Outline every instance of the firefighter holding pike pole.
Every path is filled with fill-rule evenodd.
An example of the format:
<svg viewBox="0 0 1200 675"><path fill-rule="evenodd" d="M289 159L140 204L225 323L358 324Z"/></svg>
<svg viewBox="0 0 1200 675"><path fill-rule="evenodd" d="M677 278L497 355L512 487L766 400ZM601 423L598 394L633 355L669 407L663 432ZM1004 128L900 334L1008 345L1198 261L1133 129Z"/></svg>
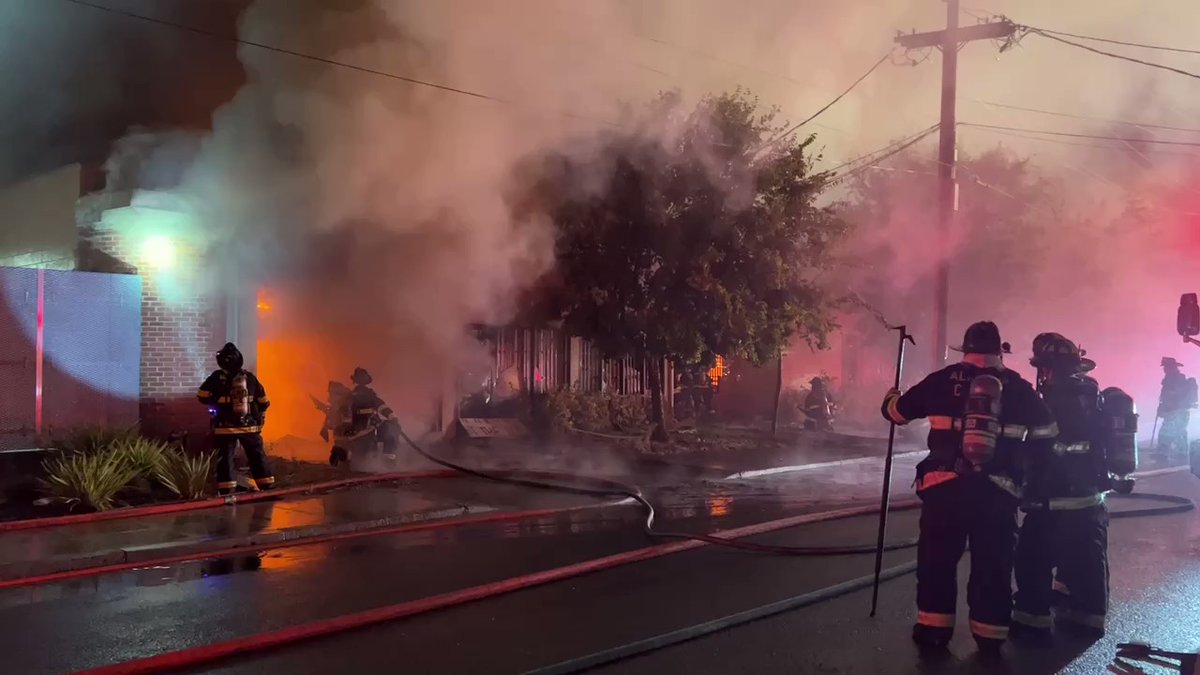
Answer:
<svg viewBox="0 0 1200 675"><path fill-rule="evenodd" d="M948 645L954 629L957 591L956 570L968 543L972 551L969 600L971 631L981 651L997 652L1008 637L1011 609L1011 579L1017 531L1017 512L1029 457L1049 452L1058 430L1049 410L1030 383L1003 365L1003 353L1010 353L994 322L978 322L967 328L962 346L954 349L963 353L963 360L932 373L904 394L897 387L888 392L882 404L882 415L896 426L927 417L931 428L928 438L929 455L918 464L915 486L922 503L917 562L917 617L912 637L921 647L941 649Z"/></svg>

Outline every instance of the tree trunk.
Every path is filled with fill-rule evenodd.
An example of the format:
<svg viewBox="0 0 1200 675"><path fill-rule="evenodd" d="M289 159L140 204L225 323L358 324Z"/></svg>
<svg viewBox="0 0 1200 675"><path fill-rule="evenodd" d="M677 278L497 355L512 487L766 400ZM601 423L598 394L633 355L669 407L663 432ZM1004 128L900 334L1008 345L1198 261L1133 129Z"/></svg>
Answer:
<svg viewBox="0 0 1200 675"><path fill-rule="evenodd" d="M651 408L652 440L659 442L665 442L669 440L669 434L666 428L663 399L662 358L649 358L646 365L649 370L649 381L651 393Z"/></svg>
<svg viewBox="0 0 1200 675"><path fill-rule="evenodd" d="M777 436L780 411L781 398L783 383L783 357L781 353L778 359L774 397L774 403L771 427L772 438Z"/></svg>

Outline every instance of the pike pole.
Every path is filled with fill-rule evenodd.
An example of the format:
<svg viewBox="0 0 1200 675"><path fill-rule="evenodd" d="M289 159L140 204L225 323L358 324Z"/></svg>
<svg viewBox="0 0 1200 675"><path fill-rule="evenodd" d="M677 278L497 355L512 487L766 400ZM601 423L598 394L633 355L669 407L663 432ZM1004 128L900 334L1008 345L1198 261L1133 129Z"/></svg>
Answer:
<svg viewBox="0 0 1200 675"><path fill-rule="evenodd" d="M872 594L871 617L876 616L880 578L885 541L888 513L890 502L890 491L894 454L894 444L896 424L891 422L889 432L888 445L885 463L874 570L874 580ZM889 330L896 330L899 334L897 359L895 373L895 389L900 388L906 340L914 346L916 345L912 335L907 333L906 326L888 326Z"/></svg>

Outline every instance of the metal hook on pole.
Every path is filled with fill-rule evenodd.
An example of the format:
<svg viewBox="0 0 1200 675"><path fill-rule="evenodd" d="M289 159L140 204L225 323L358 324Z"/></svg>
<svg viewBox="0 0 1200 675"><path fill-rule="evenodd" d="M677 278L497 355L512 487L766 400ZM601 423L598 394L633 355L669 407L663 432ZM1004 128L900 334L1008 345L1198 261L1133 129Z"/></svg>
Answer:
<svg viewBox="0 0 1200 675"><path fill-rule="evenodd" d="M880 514L875 561L871 611L870 616L874 617L877 609L880 578L890 499L890 492L894 453L894 446L896 423L890 423L887 451L884 470L884 477L881 500ZM897 330L899 334L897 359L895 372L894 389L900 389L906 341L915 346L915 341L912 335L908 333L905 325L895 326L887 325L888 330Z"/></svg>

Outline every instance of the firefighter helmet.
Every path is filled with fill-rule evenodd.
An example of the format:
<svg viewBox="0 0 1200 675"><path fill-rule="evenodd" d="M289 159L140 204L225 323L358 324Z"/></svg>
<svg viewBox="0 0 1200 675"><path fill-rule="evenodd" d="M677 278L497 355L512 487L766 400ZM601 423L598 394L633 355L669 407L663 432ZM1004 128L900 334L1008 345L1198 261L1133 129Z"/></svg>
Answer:
<svg viewBox="0 0 1200 675"><path fill-rule="evenodd" d="M961 346L950 348L963 353L986 354L997 355L1011 353L1010 345L1006 342L1002 342L998 328L995 323L988 321L980 321L971 325L966 329Z"/></svg>
<svg viewBox="0 0 1200 675"><path fill-rule="evenodd" d="M351 381L355 384L365 386L372 383L373 379L367 371L361 367L356 367L351 377Z"/></svg>
<svg viewBox="0 0 1200 675"><path fill-rule="evenodd" d="M1032 349L1033 355L1029 363L1038 369L1063 370L1070 374L1085 373L1094 369L1096 365L1094 361L1085 357L1086 351L1080 348L1070 340L1058 333L1043 333L1034 338Z"/></svg>
<svg viewBox="0 0 1200 675"><path fill-rule="evenodd" d="M234 344L230 342L225 344L220 351L216 352L216 360L218 365L222 370L231 371L236 371L241 369L244 364L244 358L242 354Z"/></svg>

